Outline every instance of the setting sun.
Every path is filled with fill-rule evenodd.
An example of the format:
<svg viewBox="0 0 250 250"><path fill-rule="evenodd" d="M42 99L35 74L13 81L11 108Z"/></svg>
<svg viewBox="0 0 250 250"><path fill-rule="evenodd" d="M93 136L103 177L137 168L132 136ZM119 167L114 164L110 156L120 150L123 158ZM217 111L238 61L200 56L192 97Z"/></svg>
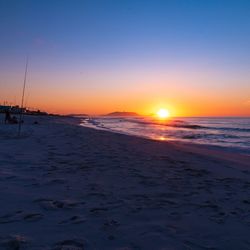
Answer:
<svg viewBox="0 0 250 250"><path fill-rule="evenodd" d="M167 118L171 115L170 114L168 110L164 109L159 109L156 114L157 114L158 117L162 119Z"/></svg>

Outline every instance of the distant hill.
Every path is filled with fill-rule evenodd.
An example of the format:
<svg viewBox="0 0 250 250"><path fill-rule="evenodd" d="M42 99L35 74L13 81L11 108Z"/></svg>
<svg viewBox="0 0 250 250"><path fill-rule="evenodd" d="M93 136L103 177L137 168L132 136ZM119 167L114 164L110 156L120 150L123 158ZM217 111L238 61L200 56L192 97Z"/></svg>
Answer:
<svg viewBox="0 0 250 250"><path fill-rule="evenodd" d="M69 114L66 116L88 116L88 114Z"/></svg>
<svg viewBox="0 0 250 250"><path fill-rule="evenodd" d="M138 116L140 115L134 112L113 112L106 115L107 116Z"/></svg>

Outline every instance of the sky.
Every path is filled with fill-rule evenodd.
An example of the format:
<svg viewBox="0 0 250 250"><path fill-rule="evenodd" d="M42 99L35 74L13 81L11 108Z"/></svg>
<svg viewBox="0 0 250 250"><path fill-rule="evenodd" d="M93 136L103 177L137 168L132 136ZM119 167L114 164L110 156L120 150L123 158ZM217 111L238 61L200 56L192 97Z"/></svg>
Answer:
<svg viewBox="0 0 250 250"><path fill-rule="evenodd" d="M116 0L0 0L0 103L20 104L26 57L29 57L25 106L55 113L67 114L72 113L103 114L115 111L133 111L142 114L151 114L162 108L168 109L173 116L250 116L250 1L242 0Z"/></svg>

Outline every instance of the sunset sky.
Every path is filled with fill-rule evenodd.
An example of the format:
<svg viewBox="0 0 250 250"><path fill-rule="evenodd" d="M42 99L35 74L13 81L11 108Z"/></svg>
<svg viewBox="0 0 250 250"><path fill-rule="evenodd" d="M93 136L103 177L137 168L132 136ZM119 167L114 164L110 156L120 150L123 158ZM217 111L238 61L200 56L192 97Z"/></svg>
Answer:
<svg viewBox="0 0 250 250"><path fill-rule="evenodd" d="M143 114L150 114L162 107L167 108L173 116L250 116L250 1L246 0L161 0L38 0L0 0L0 103L7 101L13 104L20 104L20 99L26 58L29 54L29 63L26 98L25 102L28 107L38 108L45 111L65 114L72 113L102 114L114 111L133 111Z"/></svg>

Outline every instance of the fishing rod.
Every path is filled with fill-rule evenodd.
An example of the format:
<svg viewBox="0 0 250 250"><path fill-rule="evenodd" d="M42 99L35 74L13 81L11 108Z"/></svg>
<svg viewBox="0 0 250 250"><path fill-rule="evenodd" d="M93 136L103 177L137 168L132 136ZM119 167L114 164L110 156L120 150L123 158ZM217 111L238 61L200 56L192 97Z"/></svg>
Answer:
<svg viewBox="0 0 250 250"><path fill-rule="evenodd" d="M24 100L26 85L27 74L28 68L28 59L29 59L27 56L26 63L24 78L23 86L22 95L21 106L19 118L18 134L19 137L21 133L22 118L23 116L23 108Z"/></svg>

